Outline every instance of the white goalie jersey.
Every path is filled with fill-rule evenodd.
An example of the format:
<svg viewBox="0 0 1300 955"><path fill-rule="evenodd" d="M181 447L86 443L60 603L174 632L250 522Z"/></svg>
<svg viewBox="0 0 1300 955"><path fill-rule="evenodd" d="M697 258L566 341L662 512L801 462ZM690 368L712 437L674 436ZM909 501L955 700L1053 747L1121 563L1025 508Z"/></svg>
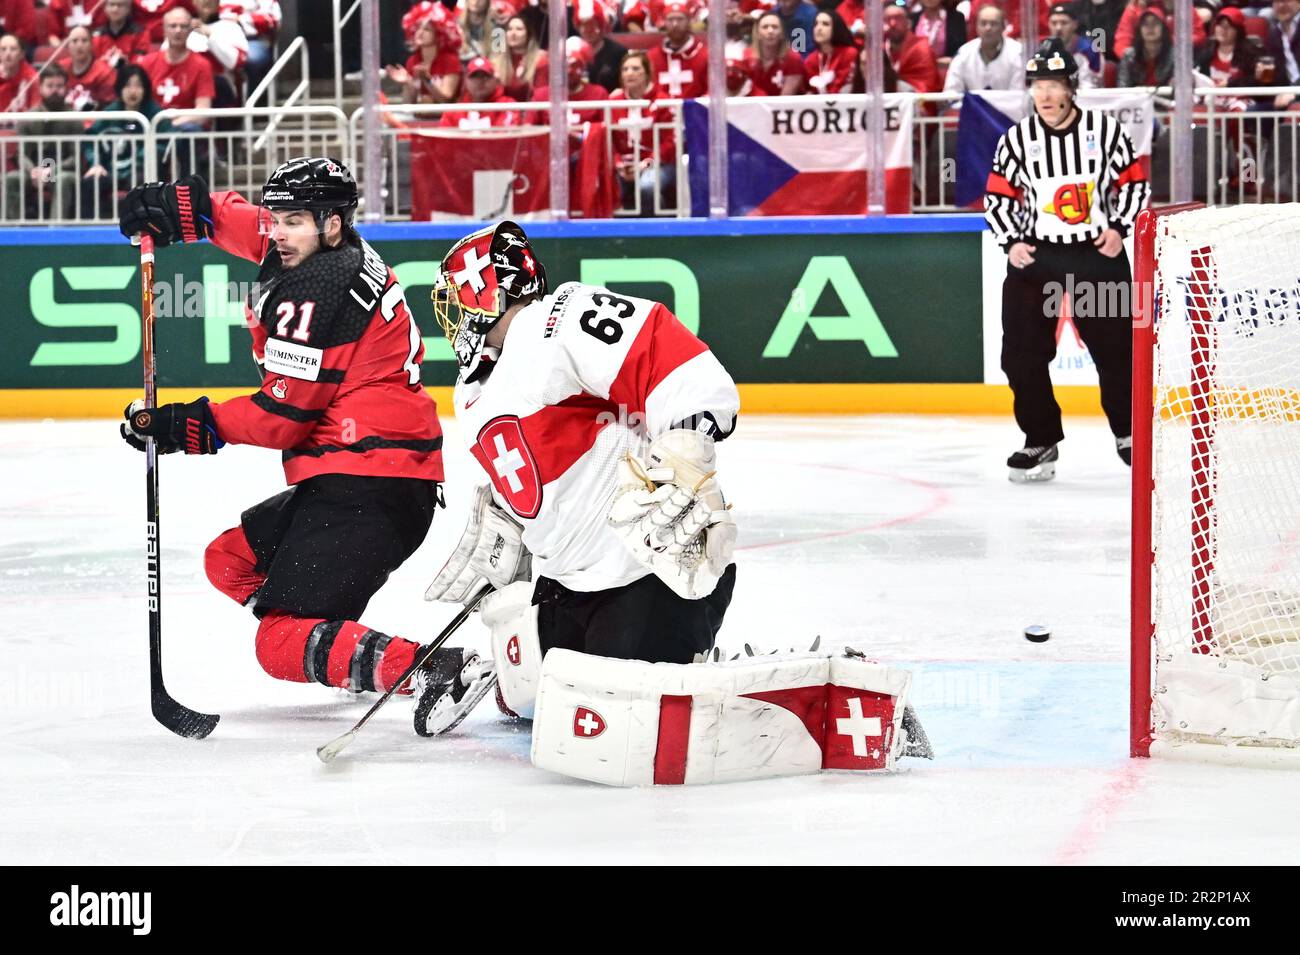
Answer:
<svg viewBox="0 0 1300 955"><path fill-rule="evenodd" d="M673 427L706 427L718 438L732 431L740 400L734 382L710 350L662 304L574 282L523 308L512 320L499 357L486 381L456 384L453 401L462 436L492 484L494 498L523 526L523 542L533 556L534 576L546 576L573 590L590 592L624 586L648 574L605 520L617 487L618 464L628 452L641 456L651 440Z"/></svg>

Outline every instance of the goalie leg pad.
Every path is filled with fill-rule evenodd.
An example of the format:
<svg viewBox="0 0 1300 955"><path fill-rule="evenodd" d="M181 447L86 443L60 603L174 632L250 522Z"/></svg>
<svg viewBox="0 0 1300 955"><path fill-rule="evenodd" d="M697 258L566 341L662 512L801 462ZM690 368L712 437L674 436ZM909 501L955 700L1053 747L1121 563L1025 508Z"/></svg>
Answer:
<svg viewBox="0 0 1300 955"><path fill-rule="evenodd" d="M542 662L537 622L537 607L532 605L533 583L520 581L486 597L480 605L483 622L490 628L493 654L497 667L500 697L513 714L526 719L533 717Z"/></svg>
<svg viewBox="0 0 1300 955"><path fill-rule="evenodd" d="M905 742L901 729L911 673L855 658L810 654L752 657L729 662L679 665L602 658L557 648L549 651L543 664L533 729L532 762L541 769L615 786L722 782L811 773L827 769L863 771L892 770Z"/></svg>

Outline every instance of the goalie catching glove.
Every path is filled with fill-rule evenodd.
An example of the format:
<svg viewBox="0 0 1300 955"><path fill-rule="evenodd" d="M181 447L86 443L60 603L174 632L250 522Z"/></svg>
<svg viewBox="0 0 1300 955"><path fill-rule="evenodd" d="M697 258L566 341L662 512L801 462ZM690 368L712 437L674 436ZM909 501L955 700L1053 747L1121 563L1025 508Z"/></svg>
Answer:
<svg viewBox="0 0 1300 955"><path fill-rule="evenodd" d="M693 600L710 595L731 561L737 532L715 476L714 439L698 431L672 429L651 443L644 462L629 453L619 465L619 485L608 515L608 522L635 558L659 577L678 595Z"/></svg>
<svg viewBox="0 0 1300 955"><path fill-rule="evenodd" d="M477 490L466 527L454 551L426 591L425 600L464 603L485 581L500 591L516 580L529 578L531 569L530 554L522 542L522 528L493 501L490 488L483 484Z"/></svg>

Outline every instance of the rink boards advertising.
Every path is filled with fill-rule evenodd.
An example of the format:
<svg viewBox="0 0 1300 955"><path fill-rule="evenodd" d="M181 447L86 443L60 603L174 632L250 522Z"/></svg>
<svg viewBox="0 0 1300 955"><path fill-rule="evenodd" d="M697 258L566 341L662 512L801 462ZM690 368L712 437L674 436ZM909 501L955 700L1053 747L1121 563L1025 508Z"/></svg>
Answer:
<svg viewBox="0 0 1300 955"><path fill-rule="evenodd" d="M989 264L981 262L981 216L914 216L883 219L810 219L752 222L530 223L555 285L576 279L663 301L710 345L736 377L749 411L1000 411L1007 400L1002 388L990 388L983 294ZM12 305L7 348L0 355L0 415L51 414L73 416L120 413L121 395L136 386L140 338L137 264L131 248L112 229L15 230L0 233L0 252ZM159 255L156 297L160 327L159 383L166 388L205 389L216 398L246 391L258 381L243 328L243 303L256 276L256 267L205 243L163 250ZM399 277L425 338L424 383L438 393L454 381L454 356L435 326L428 298L439 258L468 223L381 225L362 230Z"/></svg>

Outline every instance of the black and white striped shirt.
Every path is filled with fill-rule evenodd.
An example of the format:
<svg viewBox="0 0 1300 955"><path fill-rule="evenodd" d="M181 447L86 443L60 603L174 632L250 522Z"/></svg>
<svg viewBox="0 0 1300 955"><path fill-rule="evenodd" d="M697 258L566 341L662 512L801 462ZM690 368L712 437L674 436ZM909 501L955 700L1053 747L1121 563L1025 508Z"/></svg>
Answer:
<svg viewBox="0 0 1300 955"><path fill-rule="evenodd" d="M1137 214L1147 203L1150 193L1149 183L1129 137L1115 119L1097 110L1079 110L1078 118L1065 130L1053 130L1034 113L1006 131L998 143L986 188L985 215L995 239L1004 250L1017 241L1081 242L1098 238L1109 226L1125 237L1131 230Z"/></svg>

